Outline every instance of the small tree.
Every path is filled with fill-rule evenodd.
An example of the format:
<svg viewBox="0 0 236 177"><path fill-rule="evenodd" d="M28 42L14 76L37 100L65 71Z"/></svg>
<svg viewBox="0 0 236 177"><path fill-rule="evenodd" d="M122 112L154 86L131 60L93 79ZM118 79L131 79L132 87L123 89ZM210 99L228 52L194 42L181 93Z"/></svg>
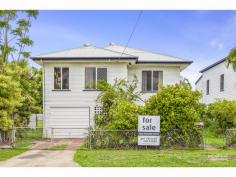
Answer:
<svg viewBox="0 0 236 177"><path fill-rule="evenodd" d="M21 105L21 100L22 102L21 95L21 89L19 88L19 84L12 79L12 77L4 75L5 74L0 74L0 130L6 131L6 130L10 129L13 125L12 112L13 114L14 110Z"/></svg>
<svg viewBox="0 0 236 177"><path fill-rule="evenodd" d="M37 113L41 112L42 104L41 106L42 98L42 89L42 83L40 70L38 74L38 69L31 67L28 66L28 62L26 60L22 60L17 62L16 61L10 62L12 63L7 64L7 69L6 74L12 77L14 81L19 83L19 87L21 88L21 93L22 103L21 105L17 107L17 114L16 118L14 122L16 126L25 126L28 124L28 120L31 114L33 113Z"/></svg>
<svg viewBox="0 0 236 177"><path fill-rule="evenodd" d="M145 110L148 115L159 115L161 118L161 133L163 137L168 134L172 134L168 143L177 143L177 144L181 141L184 145L193 143L193 137L199 137L200 134L195 125L195 123L199 121L201 117L200 110L202 109L202 105L198 102L201 96L200 92L196 91L192 91L190 84L182 83L184 84L169 85L163 88L155 95L151 97L146 103Z"/></svg>
<svg viewBox="0 0 236 177"><path fill-rule="evenodd" d="M233 48L230 52L227 57L228 67L230 66L228 65L232 65L233 68L236 73L236 48Z"/></svg>
<svg viewBox="0 0 236 177"><path fill-rule="evenodd" d="M0 10L0 54L2 61L0 62L7 63L8 61L8 56L11 55L12 59L16 59L19 61L23 55L23 58L28 58L30 54L30 52L25 49L28 46L32 46L33 42L30 38L28 34L31 26L32 19L36 19L38 14L38 11L34 10L18 11L14 10Z"/></svg>
<svg viewBox="0 0 236 177"><path fill-rule="evenodd" d="M215 129L222 132L225 132L226 128L231 128L236 127L236 101L219 100L213 103L208 106L207 115L212 124L216 126Z"/></svg>
<svg viewBox="0 0 236 177"><path fill-rule="evenodd" d="M118 118L116 113L117 109L121 109L125 105L127 106L136 107L135 102L136 101L140 99L141 92L137 91L137 79L134 75L134 80L130 81L130 82L124 79L115 79L115 81L113 85L106 82L101 82L98 84L98 88L102 90L97 99L97 103L102 106L102 113L98 116L95 118L96 126L101 127L111 127L112 121Z"/></svg>

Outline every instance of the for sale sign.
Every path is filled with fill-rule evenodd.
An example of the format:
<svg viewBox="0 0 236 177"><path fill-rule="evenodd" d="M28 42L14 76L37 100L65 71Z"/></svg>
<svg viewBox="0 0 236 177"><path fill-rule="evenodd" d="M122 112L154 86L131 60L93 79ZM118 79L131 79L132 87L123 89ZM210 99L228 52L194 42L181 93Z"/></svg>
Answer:
<svg viewBox="0 0 236 177"><path fill-rule="evenodd" d="M138 145L147 146L156 146L160 145L160 116L144 116L140 115L138 118Z"/></svg>

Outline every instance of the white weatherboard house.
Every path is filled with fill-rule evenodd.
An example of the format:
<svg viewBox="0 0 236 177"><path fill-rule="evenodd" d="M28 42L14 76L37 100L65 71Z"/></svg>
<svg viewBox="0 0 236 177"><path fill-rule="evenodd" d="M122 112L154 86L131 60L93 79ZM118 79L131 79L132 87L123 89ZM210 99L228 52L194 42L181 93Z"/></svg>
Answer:
<svg viewBox="0 0 236 177"><path fill-rule="evenodd" d="M93 126L93 120L94 114L98 113L100 109L96 102L97 97L100 91L96 89L96 83L104 79L109 83L114 83L114 79L123 79L132 80L135 74L138 80L138 87L143 93L142 100L146 99L155 93L158 89L158 83L165 85L179 83L181 79L180 72L193 62L178 58L153 52L146 51L141 49L127 48L119 45L111 44L103 48L96 47L88 44L78 48L54 52L33 57L32 58L34 61L42 66L44 75L43 78L43 86L44 130L44 137L69 138L85 136L89 125Z"/></svg>
<svg viewBox="0 0 236 177"><path fill-rule="evenodd" d="M196 90L198 90L202 92L202 97L201 101L207 104L212 103L219 99L234 100L236 100L236 71L235 73L232 67L232 66L227 67L227 63L226 59L223 59L207 67L200 71L202 73L201 77L197 80L195 84L196 86Z"/></svg>

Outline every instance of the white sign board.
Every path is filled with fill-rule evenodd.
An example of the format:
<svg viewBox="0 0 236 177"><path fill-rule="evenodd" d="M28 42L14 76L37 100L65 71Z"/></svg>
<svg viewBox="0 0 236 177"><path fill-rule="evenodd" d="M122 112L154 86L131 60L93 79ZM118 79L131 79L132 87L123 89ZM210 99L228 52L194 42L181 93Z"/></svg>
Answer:
<svg viewBox="0 0 236 177"><path fill-rule="evenodd" d="M138 115L138 145L149 146L156 146L160 145L160 116L144 116L140 115L139 117Z"/></svg>

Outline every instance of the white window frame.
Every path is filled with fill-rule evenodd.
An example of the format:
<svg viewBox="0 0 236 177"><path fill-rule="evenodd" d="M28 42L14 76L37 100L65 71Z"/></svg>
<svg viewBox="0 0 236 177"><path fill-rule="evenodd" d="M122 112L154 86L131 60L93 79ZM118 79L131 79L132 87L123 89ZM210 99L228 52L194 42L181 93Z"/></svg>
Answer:
<svg viewBox="0 0 236 177"><path fill-rule="evenodd" d="M154 71L161 72L162 72L162 78L164 81L164 71L162 70L148 69L146 70L142 70L141 73L141 91L145 93L154 93L159 90L153 90L153 73ZM142 75L143 71L151 71L151 91L143 91L143 84L142 86L143 82L142 79Z"/></svg>
<svg viewBox="0 0 236 177"><path fill-rule="evenodd" d="M53 85L53 90L60 90L58 91L63 90L61 91L66 90L70 90L70 81L69 82L68 88L69 87L68 89L63 89L62 87L63 83L62 82L63 80L62 79L63 77L62 68L68 68L69 72L70 72L70 71L69 67L63 66L55 66L53 69L53 82L54 80ZM55 89L55 84L54 86L55 82L55 78L54 73L55 75L54 71L55 73L55 68L60 68L61 75L60 80L61 85L60 83L60 89ZM70 75L69 78L70 79Z"/></svg>
<svg viewBox="0 0 236 177"><path fill-rule="evenodd" d="M90 89L85 88L86 85L84 85L84 87L85 90L98 90L97 87L97 69L100 68L106 68L107 72L107 79L108 77L108 68L106 67L100 67L90 66L86 66L84 69L84 74L85 74L85 72L86 68L95 68L95 78L96 88ZM84 76L84 84L86 83L86 79L85 75Z"/></svg>
<svg viewBox="0 0 236 177"><path fill-rule="evenodd" d="M225 90L225 74L221 74L220 77L220 92L224 92ZM222 79L221 81L222 77L223 75L223 87L221 88L222 85L221 84Z"/></svg>
<svg viewBox="0 0 236 177"><path fill-rule="evenodd" d="M206 95L210 95L210 80L208 78L206 81Z"/></svg>

